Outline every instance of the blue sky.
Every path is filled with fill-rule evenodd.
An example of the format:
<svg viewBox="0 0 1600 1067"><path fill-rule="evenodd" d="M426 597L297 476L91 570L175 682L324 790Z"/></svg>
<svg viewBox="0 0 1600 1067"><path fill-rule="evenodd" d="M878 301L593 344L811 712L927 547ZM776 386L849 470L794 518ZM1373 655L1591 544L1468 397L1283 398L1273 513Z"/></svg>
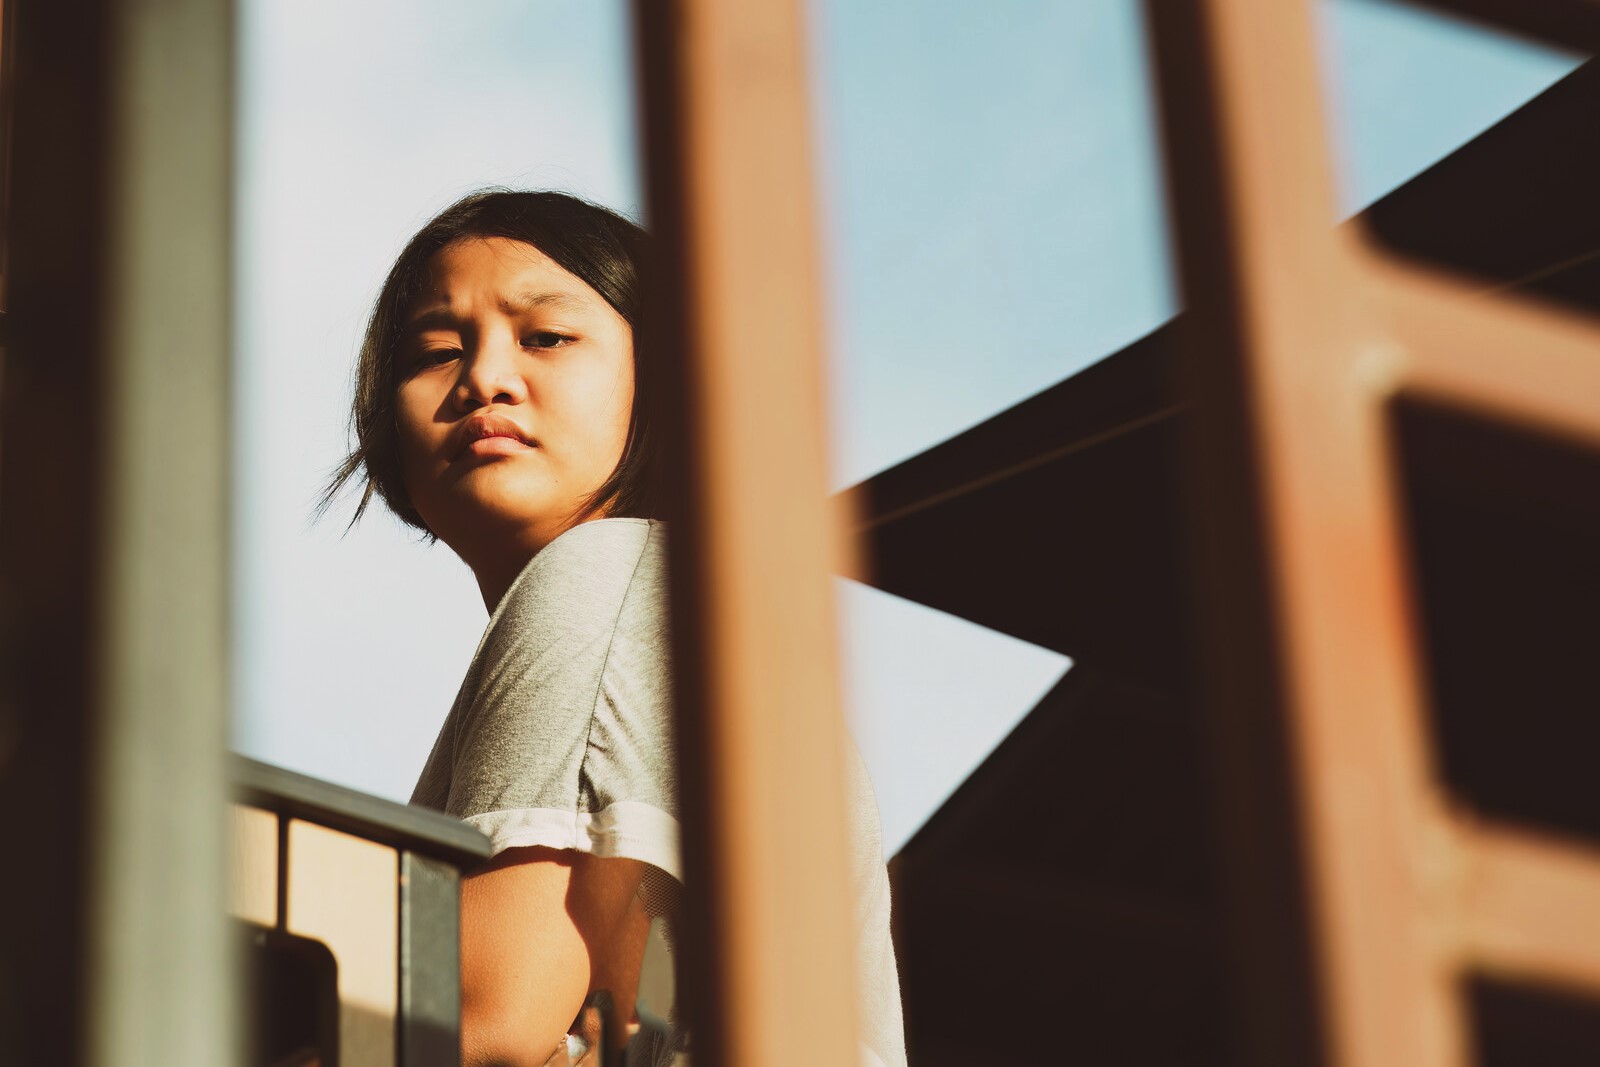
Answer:
<svg viewBox="0 0 1600 1067"><path fill-rule="evenodd" d="M406 798L486 619L469 572L444 549L425 545L380 514L345 536L339 515L312 525L310 504L344 447L349 371L365 314L389 261L420 222L463 192L487 184L569 189L638 217L641 198L625 4L608 0L482 0L455 6L416 0L244 0L241 50L236 441L235 745L251 755L385 796ZM1175 309L1141 28L1136 0L966 3L899 0L816 0L811 35L833 409L831 471L841 487L918 452L1107 355L1164 321ZM839 593L846 711L876 783L892 852L1069 666L1063 657L841 579ZM1437 159L1568 71L1572 58L1379 0L1337 0L1318 8L1342 210L1349 213Z"/></svg>

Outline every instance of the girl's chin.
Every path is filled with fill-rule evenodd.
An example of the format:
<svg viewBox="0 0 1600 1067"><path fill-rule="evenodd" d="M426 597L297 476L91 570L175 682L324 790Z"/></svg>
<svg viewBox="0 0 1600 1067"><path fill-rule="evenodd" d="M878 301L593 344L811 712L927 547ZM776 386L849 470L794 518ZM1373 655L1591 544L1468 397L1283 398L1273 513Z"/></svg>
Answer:
<svg viewBox="0 0 1600 1067"><path fill-rule="evenodd" d="M435 529L446 528L471 538L473 534L505 533L514 537L538 536L540 531L564 528L575 516L581 506L581 500L551 500L547 494L472 493L453 495L443 508L442 522L433 525Z"/></svg>

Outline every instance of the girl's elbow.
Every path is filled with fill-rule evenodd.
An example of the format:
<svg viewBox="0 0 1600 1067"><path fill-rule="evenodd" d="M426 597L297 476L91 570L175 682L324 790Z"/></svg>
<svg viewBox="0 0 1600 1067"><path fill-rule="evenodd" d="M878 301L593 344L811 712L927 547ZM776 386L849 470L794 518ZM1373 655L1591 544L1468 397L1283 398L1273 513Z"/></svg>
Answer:
<svg viewBox="0 0 1600 1067"><path fill-rule="evenodd" d="M491 1004L463 1001L461 1015L461 1037L462 1067L543 1067L565 1043L567 1025L530 1017L530 1013L512 1011Z"/></svg>

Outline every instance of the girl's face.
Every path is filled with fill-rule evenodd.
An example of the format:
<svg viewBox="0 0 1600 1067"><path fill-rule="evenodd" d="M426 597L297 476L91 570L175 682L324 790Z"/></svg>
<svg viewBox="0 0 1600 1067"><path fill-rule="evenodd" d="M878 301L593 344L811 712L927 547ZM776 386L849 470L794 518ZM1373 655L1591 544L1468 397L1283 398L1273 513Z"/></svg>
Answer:
<svg viewBox="0 0 1600 1067"><path fill-rule="evenodd" d="M432 261L427 289L408 311L396 357L400 362L396 408L406 489L414 506L435 535L464 555L500 546L539 549L572 524L586 499L608 479L620 461L627 436L634 391L632 337L629 325L598 293L529 244L503 237L463 240L440 251Z"/></svg>

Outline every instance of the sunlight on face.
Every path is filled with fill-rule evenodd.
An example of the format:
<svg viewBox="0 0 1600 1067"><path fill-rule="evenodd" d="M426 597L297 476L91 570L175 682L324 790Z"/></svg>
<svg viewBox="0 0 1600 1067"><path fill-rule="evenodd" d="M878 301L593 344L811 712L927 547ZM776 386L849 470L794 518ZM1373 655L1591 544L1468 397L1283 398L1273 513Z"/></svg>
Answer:
<svg viewBox="0 0 1600 1067"><path fill-rule="evenodd" d="M476 569L475 557L534 553L575 522L585 502L614 472L625 446L634 392L632 333L625 319L589 286L528 243L493 236L456 242L433 257L426 291L407 312L403 337L396 354L401 378L396 403L406 487L414 506L432 531Z"/></svg>

